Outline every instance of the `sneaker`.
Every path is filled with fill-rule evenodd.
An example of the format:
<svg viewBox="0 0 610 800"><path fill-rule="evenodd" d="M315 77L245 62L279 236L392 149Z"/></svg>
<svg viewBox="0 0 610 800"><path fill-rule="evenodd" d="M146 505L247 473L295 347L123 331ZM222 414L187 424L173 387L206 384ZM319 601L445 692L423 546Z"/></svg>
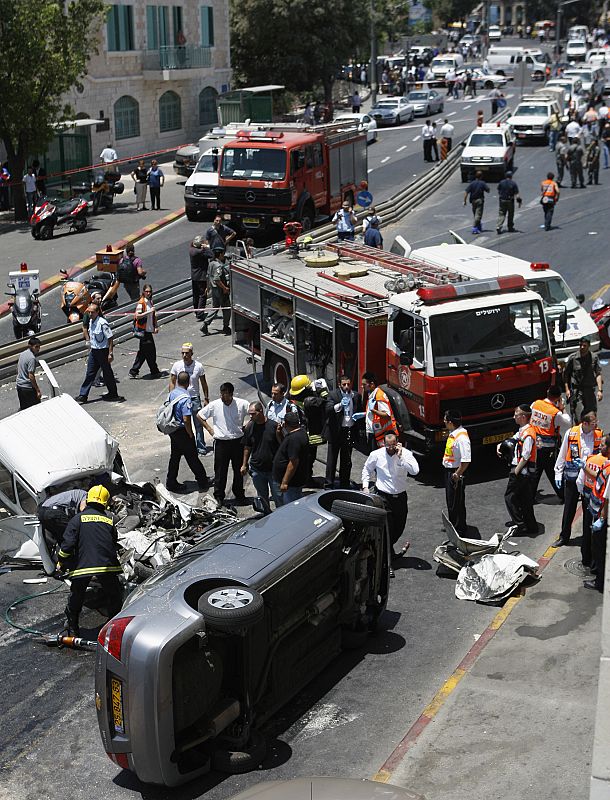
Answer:
<svg viewBox="0 0 610 800"><path fill-rule="evenodd" d="M102 400L110 402L116 402L120 403L125 402L125 397L121 396L117 394L111 394L107 393L107 394L102 395Z"/></svg>
<svg viewBox="0 0 610 800"><path fill-rule="evenodd" d="M74 397L75 401L81 404L86 404L88 401L88 397L80 395Z"/></svg>
<svg viewBox="0 0 610 800"><path fill-rule="evenodd" d="M129 378L134 380L139 379L139 375L136 373L129 372Z"/></svg>
<svg viewBox="0 0 610 800"><path fill-rule="evenodd" d="M150 378L153 379L157 379L167 377L168 373L164 371L158 371L154 373L150 373Z"/></svg>

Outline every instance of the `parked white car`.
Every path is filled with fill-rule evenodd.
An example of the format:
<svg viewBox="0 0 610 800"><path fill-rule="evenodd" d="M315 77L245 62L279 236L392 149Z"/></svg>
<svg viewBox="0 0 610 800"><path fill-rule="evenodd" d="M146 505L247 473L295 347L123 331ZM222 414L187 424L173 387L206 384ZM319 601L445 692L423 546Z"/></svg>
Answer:
<svg viewBox="0 0 610 800"><path fill-rule="evenodd" d="M378 126L385 126L398 125L413 120L415 113L413 105L409 103L405 97L396 97L394 98L385 98L378 100L374 108L370 110L370 115L376 122Z"/></svg>
<svg viewBox="0 0 610 800"><path fill-rule="evenodd" d="M587 45L586 41L574 39L567 42L565 52L566 57L569 62L585 61L587 53Z"/></svg>
<svg viewBox="0 0 610 800"><path fill-rule="evenodd" d="M341 122L353 124L357 124L359 130L366 131L367 137L367 145L377 141L377 122L369 113L341 113L335 117L334 122Z"/></svg>

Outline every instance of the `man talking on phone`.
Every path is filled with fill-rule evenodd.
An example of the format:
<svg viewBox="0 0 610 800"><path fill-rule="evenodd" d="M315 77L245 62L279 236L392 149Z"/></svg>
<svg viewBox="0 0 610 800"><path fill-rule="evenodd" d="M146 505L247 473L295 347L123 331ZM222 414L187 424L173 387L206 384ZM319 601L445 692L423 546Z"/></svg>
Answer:
<svg viewBox="0 0 610 800"><path fill-rule="evenodd" d="M375 472L375 493L379 495L388 514L388 526L391 545L390 557L393 562L402 556L409 547L408 543L397 552L395 546L403 532L408 514L407 478L419 474L419 465L412 452L402 445L395 434L389 432L384 439L384 447L373 451L366 460L362 473L362 492L369 493L369 485ZM391 578L395 574L390 570Z"/></svg>

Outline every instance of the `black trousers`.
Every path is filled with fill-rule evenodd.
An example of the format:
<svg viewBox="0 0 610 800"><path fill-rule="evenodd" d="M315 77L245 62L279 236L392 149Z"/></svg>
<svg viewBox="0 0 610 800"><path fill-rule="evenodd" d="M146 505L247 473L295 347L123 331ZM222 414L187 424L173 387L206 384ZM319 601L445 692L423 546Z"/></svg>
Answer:
<svg viewBox="0 0 610 800"><path fill-rule="evenodd" d="M424 139L423 143L423 147L424 161L428 162L432 161L432 139Z"/></svg>
<svg viewBox="0 0 610 800"><path fill-rule="evenodd" d="M434 159L439 162L439 156L437 140L434 137L430 140L431 144L431 151L433 151L434 155Z"/></svg>
<svg viewBox="0 0 610 800"><path fill-rule="evenodd" d="M600 530L592 532L592 555L595 566L595 584L600 591L603 591L604 585L606 553L607 535L607 524Z"/></svg>
<svg viewBox="0 0 610 800"><path fill-rule="evenodd" d="M99 582L106 597L106 604L109 617L113 617L120 612L122 605L122 590L118 573L100 573L94 576ZM71 587L67 605L72 614L76 615L80 614L84 603L85 593L90 581L93 576L88 576L76 577L71 580Z"/></svg>
<svg viewBox="0 0 610 800"><path fill-rule="evenodd" d="M243 438L224 440L214 439L214 497L220 502L224 501L228 474L229 463L233 471L232 491L236 499L240 499L244 497L243 478L240 471L243 460L244 443Z"/></svg>
<svg viewBox="0 0 610 800"><path fill-rule="evenodd" d="M20 406L20 410L24 410L41 402L33 388L17 386L17 393Z"/></svg>
<svg viewBox="0 0 610 800"><path fill-rule="evenodd" d="M543 204L544 220L545 230L550 230L554 211L555 203L552 202Z"/></svg>
<svg viewBox="0 0 610 800"><path fill-rule="evenodd" d="M554 465L556 460L557 452L555 447L538 447L536 458L536 472L534 480L534 493L538 490L539 482L542 474L546 474L551 486L558 497L563 498L563 490L558 490L555 484L555 478Z"/></svg>
<svg viewBox="0 0 610 800"><path fill-rule="evenodd" d="M570 542L572 526L579 500L579 493L575 480L568 480L564 478L563 484L564 490L564 505L560 538L565 543Z"/></svg>
<svg viewBox="0 0 610 800"><path fill-rule="evenodd" d="M334 484L337 463L339 460L339 476L340 488L349 488L350 484L352 465L352 449L351 428L345 427L341 427L337 433L333 433L328 440L327 451L326 474L326 484L328 488L332 488Z"/></svg>
<svg viewBox="0 0 610 800"><path fill-rule="evenodd" d="M139 282L131 282L129 283L122 283L123 287L129 296L130 300L133 302L138 302L141 296L141 290L140 292Z"/></svg>
<svg viewBox="0 0 610 800"><path fill-rule="evenodd" d="M207 280L192 280L193 308L204 310L207 298ZM199 313L196 313L197 319L203 320L203 314Z"/></svg>
<svg viewBox="0 0 610 800"><path fill-rule="evenodd" d="M133 376L137 376L142 366L146 362L149 368L151 374L155 375L159 373L159 369L156 360L156 347L154 339L154 334L151 332L144 332L143 338L139 338L139 348L132 366L128 373Z"/></svg>
<svg viewBox="0 0 610 800"><path fill-rule="evenodd" d="M155 207L160 210L160 195L161 187L157 187L149 186L151 202L151 209L155 209Z"/></svg>
<svg viewBox="0 0 610 800"><path fill-rule="evenodd" d="M88 397L89 392L94 382L99 369L103 370L102 371L104 382L111 396L115 396L118 394L116 381L108 359L109 349L91 349L89 354L85 379L78 394L82 397Z"/></svg>
<svg viewBox="0 0 610 800"><path fill-rule="evenodd" d="M447 506L449 519L458 533L462 536L466 535L467 531L465 499L465 482L463 477L456 482L451 479L455 469L444 468L446 502Z"/></svg>
<svg viewBox="0 0 610 800"><path fill-rule="evenodd" d="M396 495L387 494L377 490L377 493L381 498L388 515L387 519L390 541L392 549L402 534L404 530L408 514L408 502L406 492Z"/></svg>
<svg viewBox="0 0 610 800"><path fill-rule="evenodd" d="M581 414L591 411L597 411L597 402L596 391L597 387L588 387L576 388L573 386L570 387L571 394L570 399L570 412L575 420L580 418ZM581 410L578 406L582 406Z"/></svg>
<svg viewBox="0 0 610 800"><path fill-rule="evenodd" d="M188 434L185 428L180 428L170 435L170 458L169 462L166 482L169 488L177 483L179 467L181 458L184 457L199 484L205 484L207 477L205 470L199 458L196 447L195 438L191 438Z"/></svg>
<svg viewBox="0 0 610 800"><path fill-rule="evenodd" d="M593 561L592 554L592 528L593 518L589 508L589 498L583 495L582 502L582 513L583 511L582 528L581 557L583 566L591 566Z"/></svg>
<svg viewBox="0 0 610 800"><path fill-rule="evenodd" d="M538 532L538 526L535 518L533 506L534 494L534 478L527 475L517 475L511 470L504 498L506 507L513 523L525 529L528 534L533 535Z"/></svg>

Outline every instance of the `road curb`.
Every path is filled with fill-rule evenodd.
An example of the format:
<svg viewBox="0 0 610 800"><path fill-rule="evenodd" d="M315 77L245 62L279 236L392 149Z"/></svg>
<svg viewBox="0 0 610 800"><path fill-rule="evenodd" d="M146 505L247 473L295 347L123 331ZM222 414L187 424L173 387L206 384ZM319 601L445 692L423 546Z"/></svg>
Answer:
<svg viewBox="0 0 610 800"><path fill-rule="evenodd" d="M110 244L114 250L121 250L125 248L127 244L136 242L177 220L185 214L185 207L179 209L171 212L165 216ZM72 278L89 269L95 267L95 254L79 262L66 270L69 278ZM40 294L42 295L55 287L60 283L64 276L60 274L55 274L40 284ZM0 304L0 318L10 312L10 306L7 302Z"/></svg>
<svg viewBox="0 0 610 800"><path fill-rule="evenodd" d="M394 774L429 723L434 719L463 678L467 676L485 648L504 624L514 609L527 594L526 590L522 589L520 594L511 596L498 612L449 677L442 685L417 719L377 772L372 776L372 780L382 783L390 783ZM559 549L549 546L537 561L539 566L538 575L544 571ZM574 521L578 520L581 510L579 509Z"/></svg>

